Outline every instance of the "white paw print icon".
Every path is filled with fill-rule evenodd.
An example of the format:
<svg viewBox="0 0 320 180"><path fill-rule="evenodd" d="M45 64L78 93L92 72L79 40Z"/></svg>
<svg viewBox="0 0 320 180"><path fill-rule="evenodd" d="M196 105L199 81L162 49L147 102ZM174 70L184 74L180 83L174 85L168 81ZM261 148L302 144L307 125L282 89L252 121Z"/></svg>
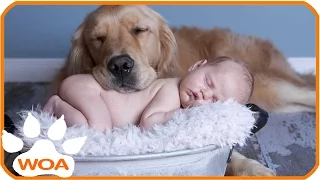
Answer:
<svg viewBox="0 0 320 180"><path fill-rule="evenodd" d="M70 177L74 170L74 160L71 156L59 154L56 150L54 145L51 140L45 139L40 140L36 141L30 150L16 157L13 163L13 167L16 172L23 176L30 177L41 175L56 175L60 177ZM23 147L23 141L7 131L3 130L2 141L2 146L7 152L12 153L20 151ZM40 124L38 120L29 112L23 127L24 135L29 138L34 138L40 136ZM64 119L63 115L52 124L47 133L48 137L52 140L59 140L63 138L67 128ZM70 154L75 154L79 152L85 142L87 137L86 136L82 137L76 138L66 140L62 146L65 153Z"/></svg>

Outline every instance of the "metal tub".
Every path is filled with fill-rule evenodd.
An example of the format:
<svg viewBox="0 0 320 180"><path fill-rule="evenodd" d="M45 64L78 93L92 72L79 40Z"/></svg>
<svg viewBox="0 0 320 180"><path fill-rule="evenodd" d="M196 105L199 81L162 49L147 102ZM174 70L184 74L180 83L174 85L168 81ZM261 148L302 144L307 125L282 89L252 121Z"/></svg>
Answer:
<svg viewBox="0 0 320 180"><path fill-rule="evenodd" d="M75 168L72 176L223 176L225 172L230 151L229 147L221 148L216 148L216 146L207 146L207 147L190 150L185 150L166 153L162 153L139 155L113 156L93 157L74 157L75 163Z"/></svg>
<svg viewBox="0 0 320 180"><path fill-rule="evenodd" d="M167 153L161 153L138 155L116 156L88 157L74 157L75 165L73 176L224 176L230 152L230 147L218 148L213 145L201 148L189 150L184 150ZM256 120L255 125L251 130L253 134L260 130L267 123L269 115L266 111L253 104L247 104L247 107L250 107Z"/></svg>

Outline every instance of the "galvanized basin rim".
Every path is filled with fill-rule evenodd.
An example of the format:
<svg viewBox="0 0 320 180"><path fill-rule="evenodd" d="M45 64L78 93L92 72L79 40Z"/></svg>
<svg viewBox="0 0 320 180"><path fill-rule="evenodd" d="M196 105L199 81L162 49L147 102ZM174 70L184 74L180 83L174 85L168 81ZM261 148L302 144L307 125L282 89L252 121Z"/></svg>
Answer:
<svg viewBox="0 0 320 180"><path fill-rule="evenodd" d="M124 161L137 160L156 159L171 157L172 157L195 154L214 150L221 149L215 145L211 145L200 148L183 150L169 152L157 153L142 154L136 155L126 155L98 156L88 156L84 157L74 156L73 159L77 162L89 162L87 161L94 162L102 162L100 161L109 162Z"/></svg>

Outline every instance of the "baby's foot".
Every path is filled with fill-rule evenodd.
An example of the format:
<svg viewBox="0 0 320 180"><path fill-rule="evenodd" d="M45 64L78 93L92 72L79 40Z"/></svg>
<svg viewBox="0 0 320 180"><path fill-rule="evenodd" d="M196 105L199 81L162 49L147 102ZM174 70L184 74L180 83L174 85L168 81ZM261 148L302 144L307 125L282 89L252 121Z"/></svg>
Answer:
<svg viewBox="0 0 320 180"><path fill-rule="evenodd" d="M62 100L61 99L59 96L55 95L51 97L45 105L42 110L44 112L50 113L50 114L54 113L54 109L58 101Z"/></svg>

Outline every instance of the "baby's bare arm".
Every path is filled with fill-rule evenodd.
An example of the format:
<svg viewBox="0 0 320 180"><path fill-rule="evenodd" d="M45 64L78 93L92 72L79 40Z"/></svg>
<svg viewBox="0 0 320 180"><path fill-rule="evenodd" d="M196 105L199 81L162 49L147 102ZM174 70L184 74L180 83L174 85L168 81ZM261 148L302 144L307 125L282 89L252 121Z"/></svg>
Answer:
<svg viewBox="0 0 320 180"><path fill-rule="evenodd" d="M97 129L103 131L107 128L111 128L112 126L109 111L106 105L100 95L103 90L99 84L95 80L91 75L81 74L83 75L74 75L69 77L63 81L59 89L59 95L61 99L68 103L83 114L87 120L88 125Z"/></svg>
<svg viewBox="0 0 320 180"><path fill-rule="evenodd" d="M173 83L168 83L170 84L164 84L157 93L153 99L145 109L141 117L140 123L140 127L145 128L150 128L156 124L162 124L170 120L171 120L172 117L175 111L180 108L180 101L178 87L177 85Z"/></svg>

